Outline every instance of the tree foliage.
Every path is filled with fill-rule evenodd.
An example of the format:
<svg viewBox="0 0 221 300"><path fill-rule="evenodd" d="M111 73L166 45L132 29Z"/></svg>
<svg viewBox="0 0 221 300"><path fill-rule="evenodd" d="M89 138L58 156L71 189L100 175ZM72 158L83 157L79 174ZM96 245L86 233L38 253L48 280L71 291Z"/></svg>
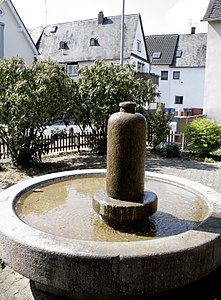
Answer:
<svg viewBox="0 0 221 300"><path fill-rule="evenodd" d="M218 150L221 146L221 127L214 121L208 119L202 118L198 119L196 119L190 123L188 125L185 131L187 139L191 142L190 143L188 147L192 152L200 156L205 157L209 155L209 153Z"/></svg>
<svg viewBox="0 0 221 300"><path fill-rule="evenodd" d="M86 66L79 70L79 76L80 76L78 84L79 88L79 96L78 103L75 104L75 113L76 123L81 124L84 126L89 125L94 134L100 134L100 136L92 141L93 150L103 155L106 151L107 122L110 115L118 111L119 111L119 103L125 101L135 101L138 107L138 109L153 101L158 94L156 90L156 86L151 80L136 79L134 70L132 66L128 64L121 66L112 64L107 64L102 61L96 61L90 68Z"/></svg>
<svg viewBox="0 0 221 300"><path fill-rule="evenodd" d="M0 138L7 144L9 152L15 164L24 166L31 164L41 159L41 155L47 151L49 145L41 142L41 137L45 129L53 120L64 119L70 112L71 104L77 93L77 87L75 82L70 79L63 67L56 63L51 61L45 62L35 62L30 67L26 67L23 60L19 58L5 59L0 61L0 113L2 125L0 127Z"/></svg>

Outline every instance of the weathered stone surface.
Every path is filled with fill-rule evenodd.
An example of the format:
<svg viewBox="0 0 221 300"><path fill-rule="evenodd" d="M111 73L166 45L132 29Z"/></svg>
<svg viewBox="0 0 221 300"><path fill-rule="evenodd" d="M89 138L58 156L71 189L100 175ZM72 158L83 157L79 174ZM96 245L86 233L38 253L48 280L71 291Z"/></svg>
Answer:
<svg viewBox="0 0 221 300"><path fill-rule="evenodd" d="M108 125L108 134L107 157L107 166L106 187L108 196L116 199L128 201L138 201L143 197L144 191L144 170L146 146L146 121L143 115L135 112L135 103L129 102L122 102L120 105L120 112L114 114L109 118Z"/></svg>
<svg viewBox="0 0 221 300"><path fill-rule="evenodd" d="M108 197L105 190L98 191L93 197L93 207L96 212L101 215L103 219L109 223L118 224L127 224L139 222L147 220L149 216L153 215L157 209L157 195L154 193L149 191L145 192L142 198L139 202L128 201L124 201Z"/></svg>
<svg viewBox="0 0 221 300"><path fill-rule="evenodd" d="M221 264L221 207L220 194L211 189L200 184L183 178L178 178L173 176L150 173L146 173L146 176L181 186L185 189L189 189L204 198L210 209L207 219L194 230L190 230L184 233L165 238L135 242L115 243L87 241L63 238L42 232L23 223L15 213L14 208L15 203L23 191L34 187L38 188L43 184L76 176L95 176L99 174L105 174L106 170L85 170L56 173L43 176L29 180L13 186L1 193L0 212L0 251L2 259L18 272L39 283L54 288L54 290L64 291L65 294L91 295L90 299L97 295L102 299L112 298L117 299L137 299L137 295L145 295L178 287L197 280L208 274Z"/></svg>

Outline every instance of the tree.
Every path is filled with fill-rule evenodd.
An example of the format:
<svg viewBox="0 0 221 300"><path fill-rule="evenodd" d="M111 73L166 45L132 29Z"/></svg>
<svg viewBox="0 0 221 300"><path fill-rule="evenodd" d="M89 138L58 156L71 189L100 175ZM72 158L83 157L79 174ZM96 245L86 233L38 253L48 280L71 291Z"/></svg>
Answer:
<svg viewBox="0 0 221 300"><path fill-rule="evenodd" d="M8 150L12 158L14 164L23 166L32 164L40 160L43 153L47 152L48 144L42 142L42 135L47 125L56 120L65 118L69 116L71 105L77 95L77 86L75 82L71 80L62 66L52 61L42 62L35 62L30 67L26 67L23 60L19 58L5 59L0 61L0 115L2 124L0 127L0 137L8 147Z"/></svg>
<svg viewBox="0 0 221 300"><path fill-rule="evenodd" d="M149 110L147 110L144 114L146 118L147 122L147 140L149 145L152 146L154 151L156 151L161 143L165 142L166 138L170 131L170 127L169 124L172 120L170 114L168 117L166 114L162 104L158 102L158 106L156 112Z"/></svg>
<svg viewBox="0 0 221 300"><path fill-rule="evenodd" d="M138 107L138 109L153 101L158 94L156 90L156 86L151 80L136 79L134 70L132 65L127 64L122 66L112 64L107 64L102 61L96 61L90 68L86 66L80 69L79 70L79 79L78 83L80 96L75 106L75 111L76 123L84 126L89 125L92 131L98 138L94 138L92 142L93 150L101 154L106 154L107 121L110 115L118 111L119 111L119 103L125 101L135 101Z"/></svg>

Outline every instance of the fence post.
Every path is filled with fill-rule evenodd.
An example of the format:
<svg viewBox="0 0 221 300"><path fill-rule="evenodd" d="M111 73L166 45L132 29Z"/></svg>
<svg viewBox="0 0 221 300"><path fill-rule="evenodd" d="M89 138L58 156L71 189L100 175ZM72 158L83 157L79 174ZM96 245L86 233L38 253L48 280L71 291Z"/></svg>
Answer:
<svg viewBox="0 0 221 300"><path fill-rule="evenodd" d="M77 147L78 152L80 152L80 133L76 133L75 136L75 144Z"/></svg>
<svg viewBox="0 0 221 300"><path fill-rule="evenodd" d="M184 150L185 142L185 136L183 132L182 137L181 149Z"/></svg>

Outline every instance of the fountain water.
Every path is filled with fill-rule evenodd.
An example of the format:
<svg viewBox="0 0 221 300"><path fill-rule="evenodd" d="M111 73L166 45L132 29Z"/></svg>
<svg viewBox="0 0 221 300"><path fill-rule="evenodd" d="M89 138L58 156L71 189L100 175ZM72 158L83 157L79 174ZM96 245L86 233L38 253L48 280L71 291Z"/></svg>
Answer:
<svg viewBox="0 0 221 300"><path fill-rule="evenodd" d="M107 187L104 198L104 203L100 200L104 191L106 170L88 170L63 172L46 175L31 179L12 186L0 194L0 257L14 269L35 282L36 287L41 290L75 299L139 299L149 294L175 288L197 280L209 273L221 264L221 196L213 190L200 184L173 176L144 172L143 140L135 142L129 133L125 139L133 141L133 145L125 147L125 140L120 145L116 139L108 145L108 154ZM145 130L142 116L135 114L133 110L128 112L120 112L124 119L123 124L117 127L126 135L122 126L128 122L137 137L140 130ZM113 176L119 171L111 152L116 151L116 160L125 165L118 189ZM112 139L111 135L115 129L115 119L120 115L114 115L109 123L108 139ZM152 194L151 210L146 210L145 193ZM137 163L134 163L134 153L130 159L126 155L133 151L139 143ZM129 210L127 204L134 213L128 213L126 219L122 219L122 215ZM135 172L137 180L128 176L130 169ZM122 191L134 191L133 195L122 196ZM92 207L92 197L95 209L107 223L101 220ZM117 214L114 208L120 204ZM138 117L138 123L134 124L133 120ZM137 207L143 211L137 214ZM129 182L125 189L123 187L130 178ZM122 103L124 111L127 104ZM157 201L159 210L155 210ZM143 220L146 213L147 219Z"/></svg>

